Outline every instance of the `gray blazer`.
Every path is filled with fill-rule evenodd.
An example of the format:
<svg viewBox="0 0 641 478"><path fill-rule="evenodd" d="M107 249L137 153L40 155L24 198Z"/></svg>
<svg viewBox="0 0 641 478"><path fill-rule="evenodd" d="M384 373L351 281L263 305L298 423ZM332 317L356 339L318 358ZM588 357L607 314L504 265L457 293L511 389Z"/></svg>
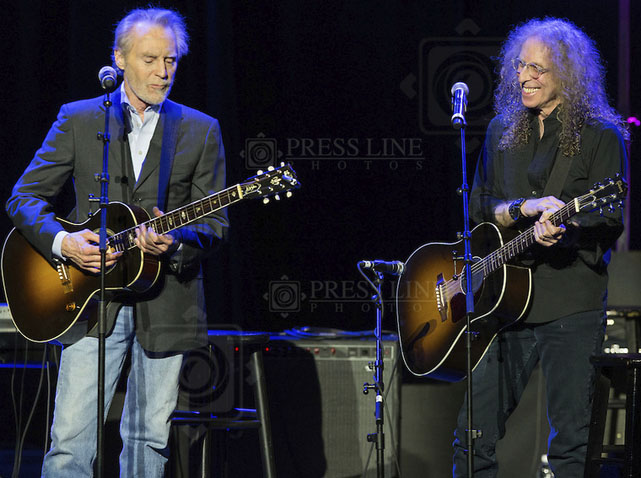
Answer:
<svg viewBox="0 0 641 478"><path fill-rule="evenodd" d="M198 111L167 100L163 104L160 118L139 178L135 182L127 136L127 128L118 90L113 94L110 122L109 169L110 178L109 199L144 208L150 213L154 205L167 212L223 189L225 185L225 160L220 128L217 120ZM104 129L104 114L103 97L63 105L42 146L16 184L6 205L7 211L14 224L37 250L47 258L52 259L52 246L55 235L64 228L55 218L52 202L60 194L68 178L72 177L75 194L75 207L66 219L78 223L84 222L91 210L88 194L100 197L100 184L93 177L102 170L103 143L95 135ZM206 343L206 318L200 261L222 236L224 228L229 224L224 210L172 232L182 245L171 257L162 258L164 273L151 290L127 302L135 302L136 332L138 340L146 350L154 352L183 351ZM158 204L158 192L161 173L161 156L164 129L167 124L174 125L175 154L168 155L170 172L166 189L165 204ZM108 331L112 326L120 302L113 302L108 309Z"/></svg>

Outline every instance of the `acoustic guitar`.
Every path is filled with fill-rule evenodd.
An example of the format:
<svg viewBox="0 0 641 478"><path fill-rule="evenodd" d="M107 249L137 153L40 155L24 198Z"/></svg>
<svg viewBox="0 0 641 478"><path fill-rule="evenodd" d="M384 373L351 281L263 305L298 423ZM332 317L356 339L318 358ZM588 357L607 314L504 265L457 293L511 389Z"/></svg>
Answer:
<svg viewBox="0 0 641 478"><path fill-rule="evenodd" d="M65 333L79 320L90 320L89 330L95 325L100 286L100 274L92 274L77 267L71 262L56 261L52 263L36 250L15 227L9 234L4 244L1 261L2 279L6 298L15 327L26 338L35 342L44 342L56 339ZM107 206L107 249L123 253L115 265L109 268L105 275L106 289L110 298L123 295L141 293L150 289L161 275L162 264L156 256L142 252L134 243L136 236L135 229L142 224L160 234L164 234L198 220L214 212L246 199L276 197L281 193L291 194L290 190L300 186L292 167L284 164L277 168L257 175L243 182L152 219L144 209L117 202L110 202ZM86 229L98 232L100 225L100 214L96 213L83 223L78 224L59 219L64 229L70 233Z"/></svg>
<svg viewBox="0 0 641 478"><path fill-rule="evenodd" d="M399 338L403 360L412 374L448 381L458 381L466 377L466 350L464 337L467 328L466 313L466 277L464 269L464 245L462 240L454 243L431 243L421 246L410 255L398 280L396 298ZM471 247L473 262L471 267L475 309L471 320L472 334L472 365L476 366L499 331L517 321L525 315L530 302L532 281L531 272L528 268L508 263L535 243L534 225L506 243L498 227L490 223L481 223L471 231ZM567 203L550 217L550 222L557 227L579 212L602 208L607 205L613 210L615 202L621 202L627 191L627 183L618 175L613 179L607 179L597 184L585 194Z"/></svg>

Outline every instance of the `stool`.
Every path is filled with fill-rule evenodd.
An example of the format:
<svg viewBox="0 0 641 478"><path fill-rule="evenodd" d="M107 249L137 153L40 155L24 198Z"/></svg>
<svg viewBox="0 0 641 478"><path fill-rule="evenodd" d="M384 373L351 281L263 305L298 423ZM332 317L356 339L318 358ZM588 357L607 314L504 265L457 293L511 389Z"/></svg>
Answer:
<svg viewBox="0 0 641 478"><path fill-rule="evenodd" d="M602 464L615 464L623 469L622 478L636 478L641 477L641 354L605 354L591 357L591 360L597 370L585 470L585 478L598 478ZM609 400L611 381L607 374L611 374L617 369L624 371L626 379L625 420L625 432L624 445L604 445L603 442L607 409L617 406ZM623 454L623 458L611 457L603 457L604 453Z"/></svg>
<svg viewBox="0 0 641 478"><path fill-rule="evenodd" d="M239 367L243 367L248 358L253 381L252 387L256 409L234 408L232 414L215 414L206 410L195 411L176 409L171 418L172 426L191 425L205 425L206 431L203 439L200 460L201 477L210 477L211 431L216 430L225 430L258 428L264 478L275 478L276 476L268 401L263 362L262 350L270 339L269 334L232 330L210 330L208 334L212 348L225 341L232 345L232 349L239 350L241 354ZM179 399L179 409L181 404Z"/></svg>

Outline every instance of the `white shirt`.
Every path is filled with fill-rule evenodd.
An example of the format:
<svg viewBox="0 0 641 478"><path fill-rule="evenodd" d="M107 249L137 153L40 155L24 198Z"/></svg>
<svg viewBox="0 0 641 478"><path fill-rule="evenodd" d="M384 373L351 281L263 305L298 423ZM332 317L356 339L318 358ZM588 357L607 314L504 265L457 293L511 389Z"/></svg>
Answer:
<svg viewBox="0 0 641 478"><path fill-rule="evenodd" d="M125 106L122 112L129 111L130 117L131 131L128 135L128 140L133 164L136 181L138 180L145 159L149 149L150 143L156 128L160 115L161 104L148 106L144 112L144 118L142 118L137 111L131 104L125 92L124 81L121 85L121 101Z"/></svg>

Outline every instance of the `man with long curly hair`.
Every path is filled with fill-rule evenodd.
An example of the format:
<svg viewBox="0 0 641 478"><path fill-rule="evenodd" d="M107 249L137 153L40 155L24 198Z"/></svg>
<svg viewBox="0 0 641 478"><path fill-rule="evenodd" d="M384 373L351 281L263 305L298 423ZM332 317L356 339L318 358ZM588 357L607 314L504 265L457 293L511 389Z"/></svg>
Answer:
<svg viewBox="0 0 641 478"><path fill-rule="evenodd" d="M489 221L503 227L517 229L534 226L535 245L519 260L531 270L532 284L530 306L520 322L500 332L473 373L473 428L482 434L474 442L474 477L484 478L497 476L496 442L504 436L506 420L515 408L534 368L540 362L547 390L547 407L550 429L548 459L556 478L582 478L588 437L594 369L589 360L591 355L600 351L604 333L608 251L623 229L622 212L581 212L559 227L550 222L549 217L574 198L584 194L595 182L625 171L627 130L621 117L608 103L604 87L604 68L594 42L570 21L547 18L531 20L514 28L509 34L501 50L499 83L495 93L495 118L491 121L477 168L470 203L471 216L475 222ZM454 477L467 476L466 438L467 408L465 403L460 411L454 442Z"/></svg>

